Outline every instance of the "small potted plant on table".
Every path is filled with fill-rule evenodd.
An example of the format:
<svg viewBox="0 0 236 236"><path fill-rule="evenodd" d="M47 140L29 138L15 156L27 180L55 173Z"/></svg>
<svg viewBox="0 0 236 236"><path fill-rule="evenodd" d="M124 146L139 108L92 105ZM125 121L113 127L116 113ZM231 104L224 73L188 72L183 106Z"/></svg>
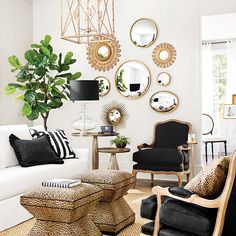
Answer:
<svg viewBox="0 0 236 236"><path fill-rule="evenodd" d="M111 143L116 145L117 148L125 148L127 144L130 144L129 138L128 138L124 136L117 135L117 137L115 139L111 140Z"/></svg>

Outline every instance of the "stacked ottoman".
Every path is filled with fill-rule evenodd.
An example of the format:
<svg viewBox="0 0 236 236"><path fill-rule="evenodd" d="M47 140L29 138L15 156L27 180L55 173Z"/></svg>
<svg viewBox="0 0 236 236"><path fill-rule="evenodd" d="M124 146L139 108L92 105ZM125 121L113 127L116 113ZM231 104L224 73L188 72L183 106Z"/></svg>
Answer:
<svg viewBox="0 0 236 236"><path fill-rule="evenodd" d="M102 233L112 235L116 235L120 231L130 224L134 223L135 219L135 215L133 211L126 202L123 197L127 192L130 188L134 186L136 182L136 178L129 173L120 171L110 170L93 170L80 175L77 177L84 183L89 183L95 185L103 190L103 197L97 205L95 209L89 214L93 217L93 221Z"/></svg>
<svg viewBox="0 0 236 236"><path fill-rule="evenodd" d="M88 184L81 184L72 188L62 188L40 187L33 190L21 197L21 203L37 220L29 235L32 236L46 236L44 235L53 236L98 236L102 235L101 233L88 214L97 204L103 196L103 191L98 187Z"/></svg>

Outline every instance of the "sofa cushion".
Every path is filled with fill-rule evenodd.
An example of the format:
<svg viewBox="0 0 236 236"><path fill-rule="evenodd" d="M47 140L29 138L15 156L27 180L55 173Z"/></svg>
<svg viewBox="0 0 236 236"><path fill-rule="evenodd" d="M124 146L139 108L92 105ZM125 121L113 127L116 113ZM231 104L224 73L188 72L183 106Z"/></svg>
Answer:
<svg viewBox="0 0 236 236"><path fill-rule="evenodd" d="M168 226L184 231L194 234L202 236L209 236L212 234L214 227L217 211L217 209L209 209L197 206L193 204L188 204L184 202L169 198L162 205L160 212L160 222Z"/></svg>
<svg viewBox="0 0 236 236"><path fill-rule="evenodd" d="M32 138L29 133L28 128L26 124L22 124L24 125L14 125L0 126L0 148L1 152L0 161L0 168L4 168L18 165L19 164L15 155L14 151L11 146L9 142L9 137L12 133L13 134L23 139L32 139Z"/></svg>
<svg viewBox="0 0 236 236"><path fill-rule="evenodd" d="M58 157L51 144L49 136L47 135L46 134L38 138L32 140L28 140L20 139L14 135L12 133L9 138L10 143L14 150L19 163L22 167L28 167L37 165L54 164L64 164L63 160Z"/></svg>
<svg viewBox="0 0 236 236"><path fill-rule="evenodd" d="M143 170L160 171L175 171L180 172L182 171L182 167L180 165L170 166L150 165L152 164L147 165L147 164L138 163L138 164L133 165L133 169L139 170Z"/></svg>
<svg viewBox="0 0 236 236"><path fill-rule="evenodd" d="M150 220L154 220L156 215L157 207L157 195L155 194L153 195L152 195L147 198L142 200L141 203L140 214L142 218L145 218Z"/></svg>
<svg viewBox="0 0 236 236"><path fill-rule="evenodd" d="M159 232L158 236L197 236L197 235L192 233L190 234L187 232L182 231L174 229L168 227L168 228L163 227Z"/></svg>
<svg viewBox="0 0 236 236"><path fill-rule="evenodd" d="M41 185L42 181L55 178L76 178L77 175L83 171L87 171L89 167L89 161L87 157L77 159L68 159L64 160L64 165L59 165L53 164L47 165L35 166L26 168L22 168L20 165L9 168L2 169L0 172L0 189L3 191L0 191L0 200L2 200L21 194L25 192L31 188L36 186ZM87 154L87 149L82 149L81 154Z"/></svg>
<svg viewBox="0 0 236 236"><path fill-rule="evenodd" d="M139 151L135 152L133 155L133 161L141 164L165 166L169 166L180 165L182 162L182 157L178 150L173 148L154 148L150 149L146 149Z"/></svg>
<svg viewBox="0 0 236 236"><path fill-rule="evenodd" d="M186 185L185 188L186 189L204 198L217 198L221 193L224 187L227 176L230 159L228 157L224 157L222 158L217 160L210 166L205 168Z"/></svg>
<svg viewBox="0 0 236 236"><path fill-rule="evenodd" d="M50 141L56 152L58 156L59 157L63 159L71 158L75 158L75 154L70 146L69 142L64 131L65 130L59 129L52 131L38 131L34 129L30 129L29 131L33 138L36 138L41 136L45 134L48 134L50 138Z"/></svg>

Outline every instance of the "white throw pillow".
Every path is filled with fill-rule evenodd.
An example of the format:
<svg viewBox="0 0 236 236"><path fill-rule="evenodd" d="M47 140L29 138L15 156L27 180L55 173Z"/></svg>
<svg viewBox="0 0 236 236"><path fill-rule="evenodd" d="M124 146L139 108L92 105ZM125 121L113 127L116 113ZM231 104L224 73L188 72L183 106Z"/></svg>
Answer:
<svg viewBox="0 0 236 236"><path fill-rule="evenodd" d="M25 124L23 125L14 125L0 126L0 148L1 152L0 159L0 168L4 168L14 166L19 165L19 164L15 155L14 151L11 146L9 142L9 138L10 134L14 134L15 135L21 139L32 139L32 138L28 130L28 126Z"/></svg>

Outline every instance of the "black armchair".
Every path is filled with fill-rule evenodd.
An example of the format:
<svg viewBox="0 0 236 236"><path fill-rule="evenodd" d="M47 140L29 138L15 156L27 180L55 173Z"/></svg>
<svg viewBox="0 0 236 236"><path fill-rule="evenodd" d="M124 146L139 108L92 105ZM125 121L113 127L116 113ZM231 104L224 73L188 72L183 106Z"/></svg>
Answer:
<svg viewBox="0 0 236 236"><path fill-rule="evenodd" d="M152 184L153 184L154 174L175 174L178 178L178 183L181 188L184 171L187 175L187 181L189 181L189 177L190 173L189 168L189 153L190 149L187 144L188 136L189 132L193 129L190 123L176 120L168 120L168 121L157 123L154 128L154 139L151 145L145 143L137 146L138 151L133 154L133 161L137 163L133 167L132 173L136 176L138 172L151 173Z"/></svg>
<svg viewBox="0 0 236 236"><path fill-rule="evenodd" d="M236 183L235 179L236 171L236 151L230 161L227 177L223 190L220 196L214 199L208 199L200 197L185 189L176 187L170 188L164 188L157 186L152 189L155 194L142 201L141 208L141 216L152 221L142 226L142 233L147 235L160 236L231 236L236 235L236 213L235 209L236 203Z"/></svg>

